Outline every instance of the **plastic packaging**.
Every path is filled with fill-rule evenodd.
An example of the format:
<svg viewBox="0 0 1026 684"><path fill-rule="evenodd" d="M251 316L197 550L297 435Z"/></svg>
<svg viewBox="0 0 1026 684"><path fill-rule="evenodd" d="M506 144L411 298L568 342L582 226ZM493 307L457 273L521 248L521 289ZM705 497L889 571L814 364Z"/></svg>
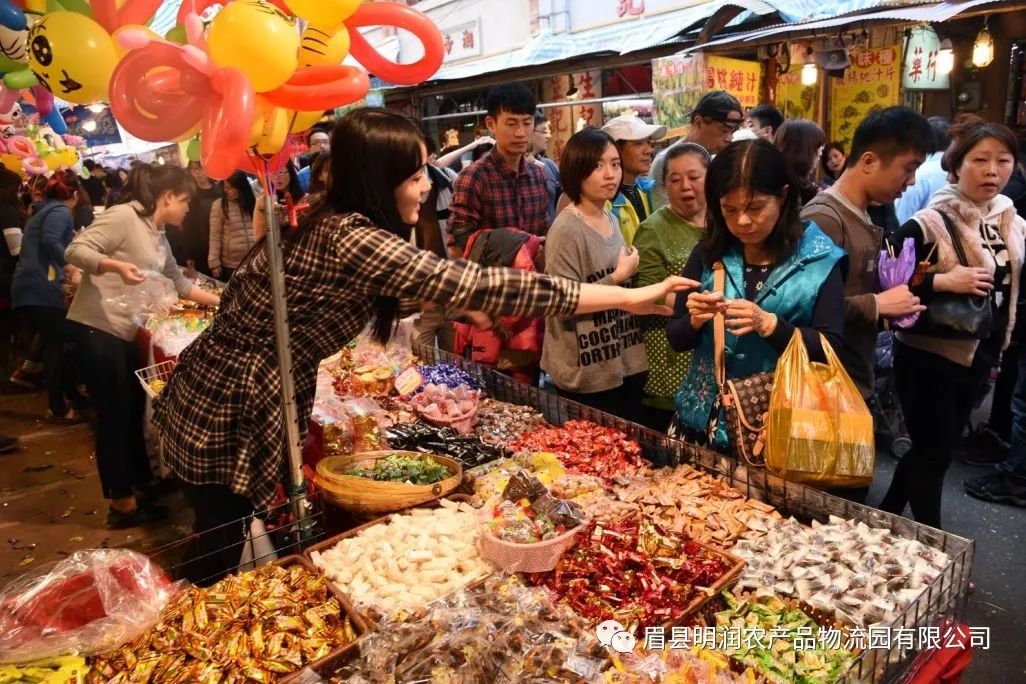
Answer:
<svg viewBox="0 0 1026 684"><path fill-rule="evenodd" d="M525 587L517 578L491 577L482 584L466 588L428 606L425 614L406 621L386 622L362 640L359 657L336 672L331 681L365 684L424 682L531 682L535 684L564 684L595 681L604 663L605 652L587 623L565 607L554 605L545 590Z"/></svg>
<svg viewBox="0 0 1026 684"><path fill-rule="evenodd" d="M828 342L821 335L821 343L827 359L827 364L812 363L800 332L796 330L791 342L778 360L766 424L766 466L769 471L788 480L817 487L866 487L872 482L875 464L874 431L872 415L861 395Z"/></svg>
<svg viewBox="0 0 1026 684"><path fill-rule="evenodd" d="M125 287L121 295L109 298L104 302L109 306L126 310L137 322L142 328L148 315L167 313L177 304L179 297L172 281L156 271L143 270L145 280L139 284Z"/></svg>
<svg viewBox="0 0 1026 684"><path fill-rule="evenodd" d="M132 640L156 623L164 608L181 588L168 580L164 573L145 556L125 549L93 549L76 552L59 562L38 569L11 582L0 592L0 662L22 662L66 655L88 655L106 651Z"/></svg>

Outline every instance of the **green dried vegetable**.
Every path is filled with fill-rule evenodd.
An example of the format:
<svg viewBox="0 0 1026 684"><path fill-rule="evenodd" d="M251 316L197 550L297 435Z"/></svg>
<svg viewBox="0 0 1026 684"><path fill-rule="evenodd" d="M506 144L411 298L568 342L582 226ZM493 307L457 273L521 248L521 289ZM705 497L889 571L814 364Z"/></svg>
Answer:
<svg viewBox="0 0 1026 684"><path fill-rule="evenodd" d="M399 482L416 485L425 485L434 484L450 477L451 473L447 468L430 457L418 458L396 454L391 454L385 458L378 460L373 468L357 467L345 473L352 476L362 477L378 481Z"/></svg>

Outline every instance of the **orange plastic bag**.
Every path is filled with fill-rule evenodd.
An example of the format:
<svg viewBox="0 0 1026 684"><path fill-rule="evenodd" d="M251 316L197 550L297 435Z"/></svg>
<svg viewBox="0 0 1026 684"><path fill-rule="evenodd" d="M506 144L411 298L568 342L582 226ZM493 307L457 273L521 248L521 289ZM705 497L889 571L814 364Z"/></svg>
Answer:
<svg viewBox="0 0 1026 684"><path fill-rule="evenodd" d="M796 330L790 343L778 360L766 424L766 466L769 471L788 480L820 488L868 486L873 479L875 456L873 420L870 411L827 340L820 336L827 364L811 362L801 334Z"/></svg>

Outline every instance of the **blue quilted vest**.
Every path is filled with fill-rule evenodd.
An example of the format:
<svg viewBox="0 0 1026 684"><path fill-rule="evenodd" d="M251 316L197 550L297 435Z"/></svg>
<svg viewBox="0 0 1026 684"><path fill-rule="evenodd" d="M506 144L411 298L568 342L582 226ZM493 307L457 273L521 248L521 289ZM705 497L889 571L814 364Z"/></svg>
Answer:
<svg viewBox="0 0 1026 684"><path fill-rule="evenodd" d="M839 247L813 223L806 221L806 229L795 251L773 269L754 303L797 327L809 327L821 288L834 267L845 255L845 251ZM711 322L702 329L699 343L692 353L689 371L675 397L675 402L681 422L696 432L705 433L718 391L715 378L713 355L713 332ZM765 340L754 333L738 337L727 331L725 341L726 374L729 380L775 369L779 353ZM726 271L725 294L727 299L744 299L743 252L740 245L736 245L722 258ZM725 420L720 419L715 443L721 447L728 445ZM701 290L713 291L712 267L703 269Z"/></svg>

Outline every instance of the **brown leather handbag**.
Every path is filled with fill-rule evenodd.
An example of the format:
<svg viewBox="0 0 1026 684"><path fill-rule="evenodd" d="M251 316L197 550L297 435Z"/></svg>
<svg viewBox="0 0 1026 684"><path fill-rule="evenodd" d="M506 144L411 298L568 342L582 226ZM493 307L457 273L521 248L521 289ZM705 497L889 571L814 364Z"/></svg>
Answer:
<svg viewBox="0 0 1026 684"><path fill-rule="evenodd" d="M714 407L709 428L710 444L714 443L721 407L724 415L732 454L739 461L749 466L761 468L765 466L765 428L775 372L763 372L740 378L728 380L726 376L725 359L725 315L717 314L713 320L714 348L714 362L718 391L718 400ZM714 291L725 293L725 270L722 262L717 261L713 266Z"/></svg>

